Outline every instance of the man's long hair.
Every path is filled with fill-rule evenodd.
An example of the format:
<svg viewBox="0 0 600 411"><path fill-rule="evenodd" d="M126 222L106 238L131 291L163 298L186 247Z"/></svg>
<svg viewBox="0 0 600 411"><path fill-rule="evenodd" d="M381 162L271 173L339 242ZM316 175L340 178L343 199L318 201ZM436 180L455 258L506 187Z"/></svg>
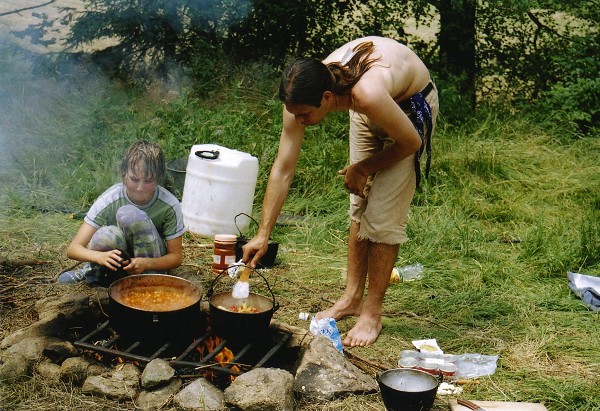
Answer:
<svg viewBox="0 0 600 411"><path fill-rule="evenodd" d="M314 58L301 58L294 61L284 70L279 89L279 99L285 103L301 105L310 105L319 108L324 91L330 91L339 95L348 93L351 89L379 58L369 58L375 49L374 43L370 41L360 43L353 49L351 58L346 62L333 62L326 65Z"/></svg>

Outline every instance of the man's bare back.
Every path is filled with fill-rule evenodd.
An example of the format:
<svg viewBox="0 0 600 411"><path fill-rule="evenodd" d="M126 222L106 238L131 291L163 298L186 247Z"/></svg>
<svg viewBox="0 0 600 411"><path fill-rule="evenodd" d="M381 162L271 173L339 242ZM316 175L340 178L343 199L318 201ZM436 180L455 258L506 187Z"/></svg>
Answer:
<svg viewBox="0 0 600 411"><path fill-rule="evenodd" d="M332 62L341 62L348 50L363 42L370 41L375 45L377 50L373 57L382 57L363 77L359 82L383 81L394 101L404 101L419 91L428 83L430 76L428 69L416 54L406 46L392 39L373 36L356 39L347 43L330 54L323 62L326 64Z"/></svg>

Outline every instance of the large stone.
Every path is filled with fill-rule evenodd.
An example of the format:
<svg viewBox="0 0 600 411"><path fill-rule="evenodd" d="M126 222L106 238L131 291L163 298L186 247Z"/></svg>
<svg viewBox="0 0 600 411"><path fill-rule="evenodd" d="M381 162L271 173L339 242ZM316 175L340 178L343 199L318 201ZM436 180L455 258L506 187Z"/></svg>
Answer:
<svg viewBox="0 0 600 411"><path fill-rule="evenodd" d="M61 365L60 374L60 379L66 382L70 382L76 385L81 386L86 379L89 375L88 370L94 362L92 359L85 357L70 357L65 360Z"/></svg>
<svg viewBox="0 0 600 411"><path fill-rule="evenodd" d="M89 296L83 293L70 293L59 296L58 298L53 296L39 300L35 304L35 308L40 320L49 317L53 317L58 312L62 313L70 320L75 317L89 314Z"/></svg>
<svg viewBox="0 0 600 411"><path fill-rule="evenodd" d="M136 404L137 407L144 410L157 410L161 409L170 402L175 394L181 389L182 381L180 378L172 378L168 384L156 389L149 391L145 390L140 392L137 399Z"/></svg>
<svg viewBox="0 0 600 411"><path fill-rule="evenodd" d="M77 348L71 343L67 341L59 341L48 344L44 349L42 353L53 362L57 364L61 364L65 359L73 357L79 356L79 352Z"/></svg>
<svg viewBox="0 0 600 411"><path fill-rule="evenodd" d="M0 356L3 361L9 360L14 354L19 354L31 360L40 360L43 356L43 352L46 347L52 344L60 342L60 340L53 337L40 336L36 337L28 337L13 345L6 349Z"/></svg>
<svg viewBox="0 0 600 411"><path fill-rule="evenodd" d="M297 367L294 384L294 390L298 395L310 398L324 399L329 400L351 394L364 394L377 392L378 388L376 381L351 363L332 345L330 339L320 336L313 339L308 348L303 351Z"/></svg>
<svg viewBox="0 0 600 411"><path fill-rule="evenodd" d="M119 400L132 400L136 397L138 390L140 372L135 365L127 363L120 366L108 374L88 376L82 386L82 392L86 394L99 395L112 399Z"/></svg>
<svg viewBox="0 0 600 411"><path fill-rule="evenodd" d="M0 365L0 385L14 383L27 380L31 375L33 364L30 360L19 354L15 354L7 361Z"/></svg>
<svg viewBox="0 0 600 411"><path fill-rule="evenodd" d="M178 409L186 411L194 411L198 410L209 411L221 411L224 407L224 393L202 377L193 381L178 393L174 398L174 402Z"/></svg>
<svg viewBox="0 0 600 411"><path fill-rule="evenodd" d="M46 346L60 340L50 337L27 337L11 346L0 355L0 359L2 363L0 366L0 381L5 382L9 381L14 382L26 380L27 378L31 377L34 364L43 359L43 351Z"/></svg>
<svg viewBox="0 0 600 411"><path fill-rule="evenodd" d="M89 298L86 294L80 293L70 293L57 297L48 297L40 300L35 303L36 312L38 313L39 320L5 337L0 343L0 349L4 349L13 345L21 341L26 338L34 337L49 336L62 338L69 326L72 326L74 322L90 317L91 313Z"/></svg>
<svg viewBox="0 0 600 411"><path fill-rule="evenodd" d="M36 365L35 370L39 375L43 378L44 382L50 385L55 385L60 382L61 374L61 366L52 362L49 360L45 360Z"/></svg>
<svg viewBox="0 0 600 411"><path fill-rule="evenodd" d="M175 371L166 360L160 359L154 359L146 365L141 376L141 386L145 389L152 389L167 384L175 374Z"/></svg>
<svg viewBox="0 0 600 411"><path fill-rule="evenodd" d="M63 335L69 324L67 317L62 313L57 312L50 316L47 316L35 322L24 328L18 330L5 337L0 344L0 349L5 349L14 345L28 338L37 338L49 336L58 337Z"/></svg>
<svg viewBox="0 0 600 411"><path fill-rule="evenodd" d="M293 377L289 372L284 370L271 368L257 368L238 376L224 392L224 398L226 403L240 409L247 411L293 411L294 408Z"/></svg>

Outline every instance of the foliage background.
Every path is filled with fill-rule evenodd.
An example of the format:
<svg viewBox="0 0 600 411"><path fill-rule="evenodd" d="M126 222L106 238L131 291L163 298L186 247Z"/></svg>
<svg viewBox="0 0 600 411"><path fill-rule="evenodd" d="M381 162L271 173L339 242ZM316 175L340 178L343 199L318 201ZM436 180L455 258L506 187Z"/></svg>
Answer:
<svg viewBox="0 0 600 411"><path fill-rule="evenodd" d="M70 27L64 44L74 53L60 53L59 61L75 59L101 68L112 76L136 84L146 85L156 79L165 80L189 71L201 94L205 83L219 74L215 61L226 60L231 64L247 64L254 61L267 62L280 70L290 56L310 55L321 59L345 41L364 35L388 36L407 44L416 51L430 68L440 90L449 90L447 117L452 121L464 121L476 107L491 101L520 108L547 109L568 120L575 129L586 132L598 122L598 70L600 8L591 0L576 2L558 2L554 0L520 0L479 2L474 0L417 0L410 2L399 0L336 0L325 2L314 0L282 0L278 2L263 0L206 0L195 2L184 0L129 1L125 0L84 0L85 10L64 8L61 23ZM16 36L39 32L34 38L39 42L53 42L48 37L56 28L56 23L46 18ZM107 38L113 43L108 47L89 53L89 45ZM432 31L435 37L423 36L423 31Z"/></svg>

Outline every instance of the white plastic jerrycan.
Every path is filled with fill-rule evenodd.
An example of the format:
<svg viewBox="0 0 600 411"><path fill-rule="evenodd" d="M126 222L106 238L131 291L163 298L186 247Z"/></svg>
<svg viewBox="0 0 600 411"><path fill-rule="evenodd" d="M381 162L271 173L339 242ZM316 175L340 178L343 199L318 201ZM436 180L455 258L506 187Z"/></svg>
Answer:
<svg viewBox="0 0 600 411"><path fill-rule="evenodd" d="M238 234L246 229L251 221L245 216L236 217L240 212L251 216L258 171L258 160L250 154L212 144L202 144L192 146L188 160L182 200L182 210L184 223L190 232L205 236L212 236L216 234Z"/></svg>

